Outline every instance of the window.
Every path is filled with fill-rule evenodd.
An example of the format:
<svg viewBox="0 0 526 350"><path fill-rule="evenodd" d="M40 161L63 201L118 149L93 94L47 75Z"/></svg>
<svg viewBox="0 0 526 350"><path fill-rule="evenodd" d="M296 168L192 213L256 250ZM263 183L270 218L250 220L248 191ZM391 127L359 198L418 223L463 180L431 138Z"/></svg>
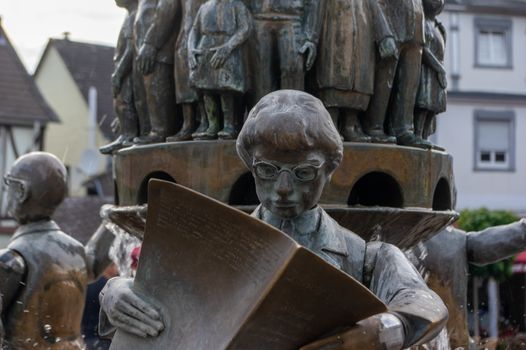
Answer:
<svg viewBox="0 0 526 350"><path fill-rule="evenodd" d="M495 112L487 111L475 111L475 170L492 170L513 171L515 166L514 162L515 148L515 138L514 113L510 111L499 111Z"/></svg>
<svg viewBox="0 0 526 350"><path fill-rule="evenodd" d="M483 17L475 19L475 65L479 67L489 67L512 68L512 42L511 38L512 28L512 23L510 19L490 18Z"/></svg>

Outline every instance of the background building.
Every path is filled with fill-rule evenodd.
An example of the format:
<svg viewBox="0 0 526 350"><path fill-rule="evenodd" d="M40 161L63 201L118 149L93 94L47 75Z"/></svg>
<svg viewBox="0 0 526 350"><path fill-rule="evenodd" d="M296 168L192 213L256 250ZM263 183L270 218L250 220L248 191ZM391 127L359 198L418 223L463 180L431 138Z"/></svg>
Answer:
<svg viewBox="0 0 526 350"><path fill-rule="evenodd" d="M62 123L48 127L43 144L44 150L53 153L63 160L69 170L70 196L84 196L88 194L110 195L112 191L111 186L105 186L107 177L111 177L109 162L112 158L99 154L98 148L112 140L111 122L114 118L111 85L111 76L113 68L114 47L70 41L65 33L65 39L50 39L35 71L34 78L37 85L46 100L61 120Z"/></svg>
<svg viewBox="0 0 526 350"><path fill-rule="evenodd" d="M446 58L446 68L449 73L448 111L438 117L437 133L434 137L436 142L454 156L454 168L458 193L457 209L484 207L492 209L507 209L522 214L526 213L526 28L526 0L448 0L444 12L439 18L448 31Z"/></svg>
<svg viewBox="0 0 526 350"><path fill-rule="evenodd" d="M58 118L45 102L34 83L32 77L28 74L16 53L4 30L0 20L0 176L4 176L11 166L16 158L30 151L42 150L44 137L46 128L50 122L59 122ZM6 206L4 186L0 186L0 246L6 238L2 233L11 233L14 227L13 222L6 219Z"/></svg>

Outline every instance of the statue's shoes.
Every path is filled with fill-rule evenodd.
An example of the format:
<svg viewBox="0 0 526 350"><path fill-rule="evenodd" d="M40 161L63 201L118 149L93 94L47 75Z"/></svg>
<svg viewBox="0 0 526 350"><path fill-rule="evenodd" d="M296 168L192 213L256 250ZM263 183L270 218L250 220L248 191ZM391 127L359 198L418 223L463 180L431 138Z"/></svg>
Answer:
<svg viewBox="0 0 526 350"><path fill-rule="evenodd" d="M237 133L235 129L233 128L226 128L219 132L218 133L218 138L224 140L231 140L236 139L237 135Z"/></svg>
<svg viewBox="0 0 526 350"><path fill-rule="evenodd" d="M410 132L405 132L402 134L397 136L397 144L403 146L415 147L425 149L430 149L434 146L433 145L432 143L417 136Z"/></svg>
<svg viewBox="0 0 526 350"><path fill-rule="evenodd" d="M144 144L161 143L165 141L165 137L153 132L151 132L147 135L139 136L140 137L135 137L133 141L136 144Z"/></svg>
<svg viewBox="0 0 526 350"><path fill-rule="evenodd" d="M181 131L176 134L177 135L170 136L166 138L166 142L173 142L188 141L193 139L194 135L191 131L187 130L189 131ZM197 132L196 135L197 137Z"/></svg>
<svg viewBox="0 0 526 350"><path fill-rule="evenodd" d="M99 152L102 154L111 154L116 151L123 148L128 147L126 140L124 136L120 135L117 139L110 143L99 148Z"/></svg>
<svg viewBox="0 0 526 350"><path fill-rule="evenodd" d="M376 130L365 130L365 133L371 138L370 142L375 143L392 144L396 144L397 140L395 136L388 135L383 132L384 131Z"/></svg>
<svg viewBox="0 0 526 350"><path fill-rule="evenodd" d="M218 138L218 134L213 132L202 132L204 133L193 134L194 141L195 140L214 140Z"/></svg>
<svg viewBox="0 0 526 350"><path fill-rule="evenodd" d="M372 138L361 131L353 128L354 129L348 130L344 130L343 133L343 137L344 141L353 142L367 143L371 142Z"/></svg>

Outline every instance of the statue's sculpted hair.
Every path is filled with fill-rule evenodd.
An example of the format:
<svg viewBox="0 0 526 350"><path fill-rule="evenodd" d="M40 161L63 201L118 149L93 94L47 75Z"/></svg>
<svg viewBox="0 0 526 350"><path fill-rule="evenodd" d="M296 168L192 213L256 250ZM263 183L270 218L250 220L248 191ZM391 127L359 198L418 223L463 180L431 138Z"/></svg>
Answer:
<svg viewBox="0 0 526 350"><path fill-rule="evenodd" d="M307 93L294 90L279 90L263 97L250 112L237 140L237 151L247 167L252 168L254 146L261 145L285 152L290 151L321 151L326 157L329 171L333 171L341 162L343 155L343 143L330 115L320 100Z"/></svg>

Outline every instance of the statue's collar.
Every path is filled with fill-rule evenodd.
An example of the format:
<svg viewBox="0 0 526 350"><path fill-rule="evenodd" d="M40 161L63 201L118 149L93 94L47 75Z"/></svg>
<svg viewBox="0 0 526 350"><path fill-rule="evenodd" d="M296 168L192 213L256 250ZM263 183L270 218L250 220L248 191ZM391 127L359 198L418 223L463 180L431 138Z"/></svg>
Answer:
<svg viewBox="0 0 526 350"><path fill-rule="evenodd" d="M17 229L11 239L11 241L23 235L34 233L43 232L56 231L60 231L59 226L52 220L42 220L40 221L34 222L22 225Z"/></svg>
<svg viewBox="0 0 526 350"><path fill-rule="evenodd" d="M345 256L349 255L344 236L339 232L343 229L318 205L312 209L305 212L300 216L290 220L294 228L296 234L291 237L295 239L301 238L297 241L303 241L300 236L311 235L317 242L316 246L323 251ZM267 209L260 205L255 211L253 215L276 228L281 230L287 221L273 214Z"/></svg>
<svg viewBox="0 0 526 350"><path fill-rule="evenodd" d="M256 210L256 216L267 223L276 228L283 231L285 226L290 225L294 228L294 232L301 235L308 235L319 230L321 215L321 207L317 206L303 213L299 216L291 219L284 219L274 214L263 206L259 206Z"/></svg>

